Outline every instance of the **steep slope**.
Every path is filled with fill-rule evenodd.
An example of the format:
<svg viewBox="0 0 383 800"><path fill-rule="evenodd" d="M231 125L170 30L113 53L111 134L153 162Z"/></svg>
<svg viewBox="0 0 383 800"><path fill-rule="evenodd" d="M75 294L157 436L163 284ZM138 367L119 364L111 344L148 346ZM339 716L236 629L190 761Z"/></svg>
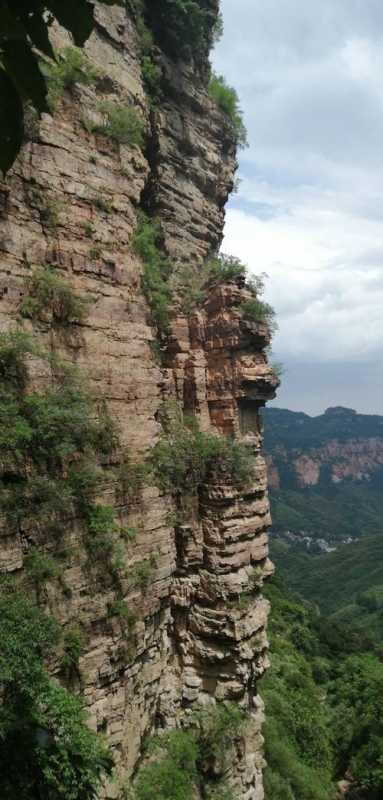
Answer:
<svg viewBox="0 0 383 800"><path fill-rule="evenodd" d="M59 528L56 514L43 520L35 508L14 526L3 517L1 568L43 608L54 615L65 634L80 627L82 644L70 680L85 699L93 729L104 733L112 749L117 771L101 796L119 798L142 757L143 740L157 731L179 726L199 706L235 700L247 715L246 731L235 738L227 778L238 800L262 799L262 704L256 685L267 664L266 624L269 605L260 592L264 578L270 574L267 537L270 520L258 409L273 395L278 382L268 365L265 351L271 339L266 324L244 320L240 305L252 295L241 277L207 287L198 307L186 317L178 292L168 293L184 270L196 275L221 242L225 206L235 170L235 138L231 125L208 94L207 44L219 9L215 0L199 4L207 15L209 33L191 53L176 58L163 25L155 26L166 3L147 6L155 37L149 59L161 99L156 105L147 93L148 63L143 56L141 3L97 8L97 27L86 48L88 61L60 89L54 114L32 124L20 157L0 191L1 265L0 320L2 332L21 330L30 334L40 350L30 348L21 367L28 372L28 385L41 394L57 381L58 362L79 368L102 416L117 426L112 445L97 451L98 475L87 509L87 530L71 495L62 510ZM163 435L163 408L176 406L194 416L203 432L229 436L244 443L255 462L244 491L219 458L202 483L175 491L142 467ZM53 306L58 279L65 282L66 299L80 296L86 303L86 314L71 314ZM60 560L60 571L27 569L35 555ZM53 32L65 69L73 56L61 31ZM171 321L160 330L159 302L165 297ZM7 493L14 477L2 463L2 488ZM49 666L65 682L59 651ZM140 222L140 211L155 217L157 227ZM46 292L47 270L56 281L54 293ZM244 407L252 429L241 436ZM156 258L166 276L149 272ZM33 454L29 453L25 481L27 488ZM242 595L251 596L251 604L240 603ZM51 356L41 358L41 347Z"/></svg>

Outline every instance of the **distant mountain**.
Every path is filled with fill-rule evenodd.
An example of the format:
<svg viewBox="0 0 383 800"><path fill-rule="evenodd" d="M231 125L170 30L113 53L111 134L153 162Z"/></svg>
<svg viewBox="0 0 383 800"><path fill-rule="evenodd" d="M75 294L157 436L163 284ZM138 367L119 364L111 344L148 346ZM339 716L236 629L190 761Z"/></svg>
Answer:
<svg viewBox="0 0 383 800"><path fill-rule="evenodd" d="M304 413L275 408L266 409L263 414L265 450L267 456L274 528L277 532L288 531L307 547L319 541L322 550L348 539L374 535L383 518L383 416L358 414L355 410L339 406L327 409L321 416L311 417Z"/></svg>

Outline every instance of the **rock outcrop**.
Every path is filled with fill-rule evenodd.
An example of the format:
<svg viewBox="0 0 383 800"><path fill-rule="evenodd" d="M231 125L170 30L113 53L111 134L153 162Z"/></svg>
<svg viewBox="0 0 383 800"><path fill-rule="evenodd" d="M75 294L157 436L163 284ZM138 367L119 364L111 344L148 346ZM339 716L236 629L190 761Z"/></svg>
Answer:
<svg viewBox="0 0 383 800"><path fill-rule="evenodd" d="M34 333L42 344L82 369L97 398L105 400L119 430L120 452L104 461L101 499L114 507L122 524L137 531L136 540L124 542L123 559L127 574L143 561L151 564L151 579L144 588L121 577L124 597L137 620L128 638L122 622L107 611L114 597L113 581L90 568L74 521L60 545L68 552L60 584L50 583L40 599L66 629L75 621L86 631L86 645L80 660L78 686L84 695L94 728L105 733L115 753L117 780L104 790L108 798L119 797L122 786L138 765L143 738L160 727L177 725L191 707L225 699L235 700L248 710L250 722L229 772L237 800L262 800L262 704L256 685L267 664L267 602L261 597L262 582L273 570L268 559L267 535L270 519L258 410L274 394L277 383L264 354L270 338L266 325L244 321L238 307L249 295L241 279L211 288L199 310L188 316L175 313L167 345L165 366L157 363L152 346L156 338L142 286L142 264L131 247L139 207L143 204L160 222L166 252L174 265L196 269L220 244L224 219L224 206L233 183L235 148L224 121L191 63L176 65L158 50L164 96L159 109L151 109L142 84L138 38L134 19L120 7L102 7L97 10L97 27L85 51L101 72L97 86L77 86L65 93L54 116L45 115L0 191L1 264L0 307L1 331L21 325ZM127 449L132 461L149 453L161 432L158 412L164 400L171 398L199 419L201 429L243 439L256 455L256 470L245 495L218 472L194 499L185 523L174 525L174 501L150 481L129 502L116 496L115 467ZM20 320L20 304L33 269L49 264L91 303L85 322L71 325L64 336L48 322ZM83 121L98 120L100 98L134 105L146 125L147 148L118 144ZM10 533L5 520L1 532L1 570L19 576L31 544L41 544L54 554L57 541L31 529ZM38 386L43 377L32 362L33 378ZM65 44L61 31L55 31L56 46Z"/></svg>

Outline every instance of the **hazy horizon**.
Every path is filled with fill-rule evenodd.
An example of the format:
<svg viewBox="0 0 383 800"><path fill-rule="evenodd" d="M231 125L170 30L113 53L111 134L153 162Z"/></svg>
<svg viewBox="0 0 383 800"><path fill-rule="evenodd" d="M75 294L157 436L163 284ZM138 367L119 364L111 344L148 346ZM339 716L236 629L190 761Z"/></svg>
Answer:
<svg viewBox="0 0 383 800"><path fill-rule="evenodd" d="M225 34L214 55L214 66L238 91L249 135L249 149L239 152L241 185L228 205L223 251L241 257L254 273L268 273L266 298L275 307L280 327L273 346L275 360L283 362L285 370L283 385L274 404L315 415L332 405L346 405L366 414L383 412L382 346L383 338L383 239L381 234L383 214L383 164L381 156L383 133L383 4L373 0L325 0L320 4L304 4L299 0L268 0L222 0Z"/></svg>

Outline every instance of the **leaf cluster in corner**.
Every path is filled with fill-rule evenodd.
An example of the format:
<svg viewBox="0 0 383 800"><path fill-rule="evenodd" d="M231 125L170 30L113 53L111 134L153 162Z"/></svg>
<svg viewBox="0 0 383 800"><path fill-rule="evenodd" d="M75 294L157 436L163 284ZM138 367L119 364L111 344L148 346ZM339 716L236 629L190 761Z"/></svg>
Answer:
<svg viewBox="0 0 383 800"><path fill-rule="evenodd" d="M55 60L55 54L49 36L49 28L54 20L72 35L75 45L82 48L94 28L94 3L87 0L2 0L0 7L0 117L2 122L0 133L0 170L5 172L9 170L18 154L23 140L24 130L24 115L23 104L28 100L40 114L49 111L47 82L39 62L39 53L49 59ZM122 0L101 0L105 5L121 4Z"/></svg>

